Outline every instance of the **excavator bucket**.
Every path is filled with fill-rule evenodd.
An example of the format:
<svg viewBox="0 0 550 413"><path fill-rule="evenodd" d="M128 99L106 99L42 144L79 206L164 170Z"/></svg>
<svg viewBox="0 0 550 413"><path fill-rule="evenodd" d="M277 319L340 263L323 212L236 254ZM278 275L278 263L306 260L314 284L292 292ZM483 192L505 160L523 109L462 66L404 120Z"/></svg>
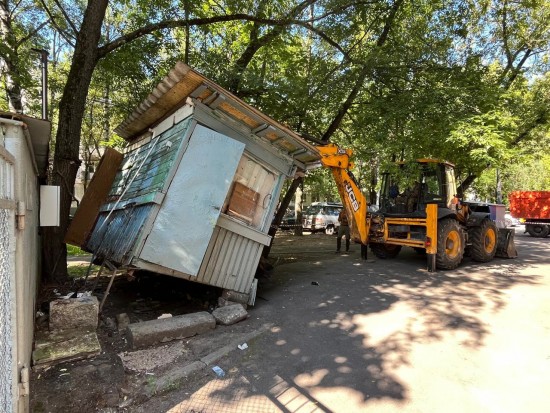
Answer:
<svg viewBox="0 0 550 413"><path fill-rule="evenodd" d="M503 228L499 228L498 233L497 247L496 256L504 258L515 258L518 256L514 241L514 237L515 231L512 229Z"/></svg>

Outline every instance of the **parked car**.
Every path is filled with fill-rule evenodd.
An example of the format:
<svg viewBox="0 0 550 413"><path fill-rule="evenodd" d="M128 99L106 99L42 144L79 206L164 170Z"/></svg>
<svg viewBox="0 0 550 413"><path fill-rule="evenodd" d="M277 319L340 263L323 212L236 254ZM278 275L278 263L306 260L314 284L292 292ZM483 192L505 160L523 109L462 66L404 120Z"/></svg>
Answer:
<svg viewBox="0 0 550 413"><path fill-rule="evenodd" d="M513 227L517 226L521 224L519 219L515 218L511 215L509 211L508 211L506 212L505 213L505 223L506 227Z"/></svg>
<svg viewBox="0 0 550 413"><path fill-rule="evenodd" d="M294 213L288 213L283 217L281 222L279 226L279 228L285 230L294 229L296 226L296 219Z"/></svg>
<svg viewBox="0 0 550 413"><path fill-rule="evenodd" d="M304 210L302 218L302 226L304 231L309 231L313 232L323 231L327 234L334 234L339 228L338 216L343 207L343 205L339 203L327 202L315 202Z"/></svg>

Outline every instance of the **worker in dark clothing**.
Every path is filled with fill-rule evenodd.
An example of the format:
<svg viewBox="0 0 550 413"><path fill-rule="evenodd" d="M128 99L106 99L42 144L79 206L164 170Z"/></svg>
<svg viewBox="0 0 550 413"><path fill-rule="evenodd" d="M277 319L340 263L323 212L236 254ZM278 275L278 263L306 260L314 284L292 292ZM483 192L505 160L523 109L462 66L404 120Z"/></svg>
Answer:
<svg viewBox="0 0 550 413"><path fill-rule="evenodd" d="M346 240L346 252L350 251L349 250L350 244L350 233L349 220L347 215L345 209L342 209L338 216L338 220L340 224L338 231L337 238L337 248L336 252L339 253L341 249L341 244L342 238L345 234Z"/></svg>

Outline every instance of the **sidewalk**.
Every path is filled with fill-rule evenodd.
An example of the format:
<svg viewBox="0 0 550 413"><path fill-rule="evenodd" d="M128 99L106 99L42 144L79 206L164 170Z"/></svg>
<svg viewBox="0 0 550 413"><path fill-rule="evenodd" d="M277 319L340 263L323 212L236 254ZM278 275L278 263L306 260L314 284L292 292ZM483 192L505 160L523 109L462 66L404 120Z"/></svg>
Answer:
<svg viewBox="0 0 550 413"><path fill-rule="evenodd" d="M67 265L70 266L77 266L86 265L90 263L92 256L93 255L86 255L82 256L68 256L67 259Z"/></svg>
<svg viewBox="0 0 550 413"><path fill-rule="evenodd" d="M176 390L156 397L128 411L141 413L180 412L353 412L374 411L378 413L401 412L492 413L545 412L550 401L547 372L550 364L550 276L550 239L539 240L517 234L520 257L514 260L499 259L487 264L477 264L467 261L455 271L428 273L423 270L425 262L412 251L392 260L361 261L357 249L348 256L335 256L327 250L324 258L277 267L271 281L260 286L257 306L250 310L251 318L272 321L273 327L248 342L248 350L234 350L216 362L227 374L220 379L208 368L199 370Z"/></svg>

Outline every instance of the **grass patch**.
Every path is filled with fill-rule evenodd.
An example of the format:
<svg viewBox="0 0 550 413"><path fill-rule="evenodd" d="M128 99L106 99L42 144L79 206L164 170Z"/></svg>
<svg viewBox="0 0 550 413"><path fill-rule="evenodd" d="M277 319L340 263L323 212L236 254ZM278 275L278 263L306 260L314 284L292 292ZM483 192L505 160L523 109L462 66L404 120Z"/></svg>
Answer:
<svg viewBox="0 0 550 413"><path fill-rule="evenodd" d="M67 255L70 256L74 256L91 255L78 247L73 245L67 244L66 243L67 251Z"/></svg>
<svg viewBox="0 0 550 413"><path fill-rule="evenodd" d="M72 265L67 267L68 274L70 278L77 278L84 277L87 273L89 265L90 264L83 264L79 265ZM90 271L89 275L92 276L98 273L100 266L94 265L92 265Z"/></svg>

